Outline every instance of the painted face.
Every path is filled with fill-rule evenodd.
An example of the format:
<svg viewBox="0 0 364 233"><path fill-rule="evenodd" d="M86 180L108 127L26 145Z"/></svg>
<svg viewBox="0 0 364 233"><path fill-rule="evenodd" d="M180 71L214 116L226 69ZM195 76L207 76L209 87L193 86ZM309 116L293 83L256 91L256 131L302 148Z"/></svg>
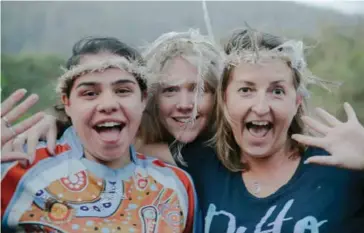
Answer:
<svg viewBox="0 0 364 233"><path fill-rule="evenodd" d="M88 73L79 77L75 80L71 90L69 98L65 96L62 97L67 115L72 119L72 123L84 147L85 151L87 157L111 166L115 165L129 155L129 146L133 141L141 120L142 113L145 106L145 100L134 76L126 71L114 68L109 68L102 72L98 72ZM93 59L85 59L82 64Z"/></svg>
<svg viewBox="0 0 364 233"><path fill-rule="evenodd" d="M265 157L271 155L279 150L286 144L288 130L295 115L299 107L300 101L293 83L293 72L286 63L280 60L270 60L260 64L241 64L233 69L225 95L226 113L231 121L231 126L236 142L240 147L244 155L256 157Z"/></svg>
<svg viewBox="0 0 364 233"><path fill-rule="evenodd" d="M195 102L195 97L197 78L198 73L197 68L181 57L176 57L170 62L168 67L166 67L167 79L165 83L161 85L161 89L158 95L159 116L160 116L162 123L170 134L180 141L185 143L192 142L207 126L213 106L213 94L209 89L207 84L205 82L205 92L202 99L198 104L198 113L195 122L192 124L187 122L191 119Z"/></svg>

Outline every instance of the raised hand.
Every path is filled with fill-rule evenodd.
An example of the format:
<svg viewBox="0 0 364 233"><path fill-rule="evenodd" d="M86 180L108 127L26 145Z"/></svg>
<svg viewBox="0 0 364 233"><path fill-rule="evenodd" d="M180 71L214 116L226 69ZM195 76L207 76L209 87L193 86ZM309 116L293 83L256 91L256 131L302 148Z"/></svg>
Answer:
<svg viewBox="0 0 364 233"><path fill-rule="evenodd" d="M47 144L47 149L52 156L55 152L55 149L57 137L57 121L55 117L51 115L45 114L44 117L40 121L25 132L17 136L13 141L12 148L13 160L21 158L27 157L31 165L34 160L37 146L40 140L45 140ZM27 144L27 154L24 150L24 145Z"/></svg>
<svg viewBox="0 0 364 233"><path fill-rule="evenodd" d="M317 112L320 118L324 120L326 124L320 122L310 117L306 116L302 118L305 124L310 128L324 136L322 137L308 136L299 134L291 135L293 139L303 144L322 148L331 154L331 156L312 156L304 162L309 163L314 163L324 165L334 166L356 170L364 170L364 127L360 124L352 107L348 103L344 103L344 108L348 118L347 122L342 122L324 110L319 108Z"/></svg>
<svg viewBox="0 0 364 233"><path fill-rule="evenodd" d="M31 117L24 120L15 125L11 125L20 117L31 107L38 101L39 97L35 94L30 95L29 97L17 106L15 106L25 95L27 91L24 89L19 89L12 93L6 100L2 102L1 107L1 142L2 154L1 161L6 161L7 155L4 150L4 145L11 143L10 141L14 139L14 138L28 129L42 119L44 114L40 112L36 114Z"/></svg>

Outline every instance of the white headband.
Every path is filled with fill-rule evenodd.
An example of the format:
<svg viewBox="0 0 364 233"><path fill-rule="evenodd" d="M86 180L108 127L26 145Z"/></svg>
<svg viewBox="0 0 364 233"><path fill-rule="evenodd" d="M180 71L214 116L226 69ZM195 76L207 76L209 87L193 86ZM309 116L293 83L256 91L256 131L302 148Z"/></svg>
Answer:
<svg viewBox="0 0 364 233"><path fill-rule="evenodd" d="M84 64L73 66L69 70L65 69L65 73L60 77L59 77L57 82L56 91L58 94L62 94L66 86L67 81L74 79L87 73L94 72L101 72L109 68L117 68L131 73L135 73L140 75L140 77L144 79L145 73L145 68L139 64L136 60L131 62L122 56L117 58L103 59L95 60L88 62Z"/></svg>

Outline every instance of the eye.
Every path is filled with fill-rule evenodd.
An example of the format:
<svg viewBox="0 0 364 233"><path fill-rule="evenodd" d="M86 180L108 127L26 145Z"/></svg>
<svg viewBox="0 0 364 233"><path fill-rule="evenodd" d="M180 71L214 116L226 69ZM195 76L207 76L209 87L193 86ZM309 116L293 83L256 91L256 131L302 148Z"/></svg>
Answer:
<svg viewBox="0 0 364 233"><path fill-rule="evenodd" d="M207 93L212 93L212 92L211 88L205 85L204 88L204 92Z"/></svg>
<svg viewBox="0 0 364 233"><path fill-rule="evenodd" d="M274 94L272 95L280 96L285 94L285 92L283 88L274 88L272 92Z"/></svg>
<svg viewBox="0 0 364 233"><path fill-rule="evenodd" d="M179 88L174 86L172 87L167 87L162 89L162 93L167 93L178 92L179 90Z"/></svg>
<svg viewBox="0 0 364 233"><path fill-rule="evenodd" d="M118 88L120 89L116 89L115 92L117 94L122 94L129 93L132 91L128 88Z"/></svg>
<svg viewBox="0 0 364 233"><path fill-rule="evenodd" d="M87 90L87 91L82 92L82 96L91 97L97 96L98 93L94 91Z"/></svg>
<svg viewBox="0 0 364 233"><path fill-rule="evenodd" d="M206 93L211 93L212 91L210 86L206 84L203 86L203 92ZM190 89L191 92L194 92L198 90L196 83L195 85L192 85Z"/></svg>
<svg viewBox="0 0 364 233"><path fill-rule="evenodd" d="M248 87L243 87L239 89L238 92L240 92L244 94L246 94L252 92L252 88Z"/></svg>

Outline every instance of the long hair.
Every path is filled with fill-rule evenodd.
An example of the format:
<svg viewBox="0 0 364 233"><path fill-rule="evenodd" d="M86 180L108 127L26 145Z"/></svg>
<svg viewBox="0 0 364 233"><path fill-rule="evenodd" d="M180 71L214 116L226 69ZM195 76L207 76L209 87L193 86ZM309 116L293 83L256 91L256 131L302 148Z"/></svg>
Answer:
<svg viewBox="0 0 364 233"><path fill-rule="evenodd" d="M234 172L248 170L249 168L248 164L242 163L241 156L241 149L235 140L231 126L229 116L226 109L225 99L227 87L231 78L232 72L235 66L227 63L217 89L216 125L217 125L216 133L211 141L215 145L219 159L221 160L225 167ZM259 52L259 50L272 50L283 44L286 40L269 34L258 34L258 36L249 35L249 30L242 30L234 33L228 41L225 47L225 53L228 56L235 52L241 52L247 50ZM288 131L288 140L290 140L291 149L295 151L303 152L306 147L291 139L290 135L304 133L304 125L300 117L305 114L307 103L304 97L301 105L300 105L296 114L293 119ZM297 69L293 67L291 62L287 60L287 64L292 70L294 86L298 92L301 85L302 77L300 73Z"/></svg>
<svg viewBox="0 0 364 233"><path fill-rule="evenodd" d="M222 51L208 39L200 34L198 30L192 29L186 32L171 32L163 34L147 47L143 54L146 61L148 73L148 83L152 83L149 92L149 97L145 111L143 115L139 135L144 144L169 142L175 140L170 134L163 124L159 112L158 100L161 86L165 77L165 70L173 59L177 57L181 57L189 63L197 68L198 73L196 97L194 107L197 114L197 107L198 99L201 95L197 92L203 93L203 89L208 88L214 94L214 110L216 106L216 90L218 81L221 76L223 66L221 57ZM211 114L210 120L207 125L206 131L211 132L215 132L216 128L215 123L215 114ZM181 163L182 159L178 149L177 154L172 155ZM199 86L199 84L205 85L206 83L209 87L203 86L202 90ZM177 142L180 149L183 146L181 142Z"/></svg>

